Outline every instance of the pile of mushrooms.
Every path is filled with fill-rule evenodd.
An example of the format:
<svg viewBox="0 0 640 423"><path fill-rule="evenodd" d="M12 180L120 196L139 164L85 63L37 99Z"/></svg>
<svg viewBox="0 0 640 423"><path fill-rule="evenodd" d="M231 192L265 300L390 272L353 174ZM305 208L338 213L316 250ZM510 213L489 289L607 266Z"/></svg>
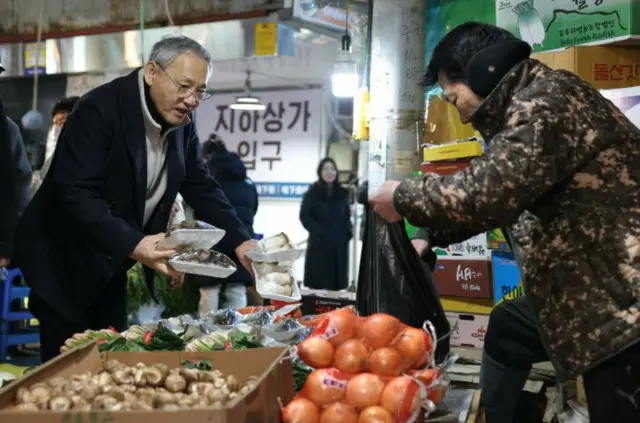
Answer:
<svg viewBox="0 0 640 423"><path fill-rule="evenodd" d="M118 411L137 410L143 411L160 410L166 411L196 408L221 408L234 399L249 394L257 384L257 376L249 377L242 386L233 374L226 376L217 370L210 371L183 368L171 369L165 364L155 364L149 365L142 363L129 367L116 360L108 360L105 364L105 369L96 375L90 372L74 375L70 378L56 377L29 387L22 387L17 390L15 411L38 411L42 410L63 411L75 410L79 411L100 410Z"/></svg>

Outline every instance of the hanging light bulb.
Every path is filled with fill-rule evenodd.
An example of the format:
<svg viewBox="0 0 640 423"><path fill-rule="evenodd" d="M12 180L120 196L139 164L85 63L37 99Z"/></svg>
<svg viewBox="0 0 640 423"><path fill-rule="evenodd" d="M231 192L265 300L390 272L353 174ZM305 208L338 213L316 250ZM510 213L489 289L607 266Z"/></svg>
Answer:
<svg viewBox="0 0 640 423"><path fill-rule="evenodd" d="M247 77L245 81L244 94L236 98L236 102L230 105L229 107L234 110L257 111L262 111L266 109L266 105L262 104L259 98L252 95L251 92L252 90L250 76L251 71L247 71Z"/></svg>
<svg viewBox="0 0 640 423"><path fill-rule="evenodd" d="M353 98L359 90L359 81L356 63L354 61L351 54L351 38L349 32L349 10L347 1L347 8L345 20L345 33L342 37L341 44L341 50L337 60L334 64L332 76L332 92L334 96L345 98Z"/></svg>

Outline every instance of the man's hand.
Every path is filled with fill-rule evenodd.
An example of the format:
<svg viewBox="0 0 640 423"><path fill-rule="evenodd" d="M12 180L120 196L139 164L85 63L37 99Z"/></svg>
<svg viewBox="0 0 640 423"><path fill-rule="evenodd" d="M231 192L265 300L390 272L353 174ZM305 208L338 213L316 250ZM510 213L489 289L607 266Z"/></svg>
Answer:
<svg viewBox="0 0 640 423"><path fill-rule="evenodd" d="M168 280L167 285L170 290L174 290L179 288L183 286L184 280L184 274L181 274L177 276L173 276Z"/></svg>
<svg viewBox="0 0 640 423"><path fill-rule="evenodd" d="M247 269L250 274L253 275L253 270L251 265L251 261L246 255L246 253L257 248L257 241L253 240L248 240L243 243L235 249L236 256L245 269Z"/></svg>
<svg viewBox="0 0 640 423"><path fill-rule="evenodd" d="M138 243L130 257L135 260L150 268L172 277L179 277L181 274L168 265L167 259L178 252L174 249L166 250L158 250L157 247L158 242L165 237L164 233L154 235L146 236Z"/></svg>
<svg viewBox="0 0 640 423"><path fill-rule="evenodd" d="M402 216L395 210L394 201L394 194L396 189L400 183L399 181L386 181L374 195L370 198L369 202L373 207L374 211L389 223L397 222L402 220Z"/></svg>
<svg viewBox="0 0 640 423"><path fill-rule="evenodd" d="M426 240L420 239L412 239L411 242L418 255L418 256L422 257L424 253L428 250L429 246L429 244Z"/></svg>
<svg viewBox="0 0 640 423"><path fill-rule="evenodd" d="M10 265L10 259L8 258L0 258L0 268L7 267Z"/></svg>

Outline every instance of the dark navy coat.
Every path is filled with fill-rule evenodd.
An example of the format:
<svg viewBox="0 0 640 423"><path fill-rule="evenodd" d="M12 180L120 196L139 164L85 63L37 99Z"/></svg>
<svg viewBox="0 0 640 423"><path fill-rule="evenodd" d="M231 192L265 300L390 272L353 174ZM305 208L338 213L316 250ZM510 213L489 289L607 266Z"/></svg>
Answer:
<svg viewBox="0 0 640 423"><path fill-rule="evenodd" d="M208 165L211 174L216 178L228 200L235 210L238 217L250 235L254 237L253 223L258 207L258 195L256 187L247 176L247 170L245 164L236 153L225 151L218 152L209 160ZM213 278L197 277L197 283L201 286L212 286L222 282L240 282L250 286L253 282L253 278L242 266L238 266L238 270L225 280ZM226 255L231 252L215 247ZM200 217L196 213L196 218Z"/></svg>
<svg viewBox="0 0 640 423"><path fill-rule="evenodd" d="M34 293L56 311L71 321L79 318L113 284L126 282L126 270L134 264L128 257L144 235L165 232L175 196L179 193L204 221L226 230L226 235L221 245L231 251L250 237L215 179L211 176L202 158L200 145L193 122L169 134L167 158L168 181L165 194L146 226L142 225L147 183L146 139L137 71L94 89L82 98L62 129L50 169L41 187L27 208L19 223L16 246L16 256L19 265Z"/></svg>
<svg viewBox="0 0 640 423"><path fill-rule="evenodd" d="M335 183L332 195L329 195L326 183L318 181L312 185L303 197L300 213L300 219L302 224L309 233L305 263L304 278L303 282L306 287L317 289L339 290L348 288L348 259L349 255L348 244L352 236L352 226L348 191Z"/></svg>

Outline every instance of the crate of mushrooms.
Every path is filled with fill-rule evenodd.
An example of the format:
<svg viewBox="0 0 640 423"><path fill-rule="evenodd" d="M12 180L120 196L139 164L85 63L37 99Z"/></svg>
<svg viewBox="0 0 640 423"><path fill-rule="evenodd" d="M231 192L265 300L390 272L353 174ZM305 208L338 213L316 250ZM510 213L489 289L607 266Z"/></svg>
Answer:
<svg viewBox="0 0 640 423"><path fill-rule="evenodd" d="M165 415L173 417L163 422L177 422L188 417L190 422L242 422L247 414L251 413L252 419L258 409L260 421L278 421L279 415L278 399L292 399L292 386L281 383L292 370L286 348L263 348L254 350L205 353L171 352L123 353L106 353L101 356L96 346L73 351L43 366L10 385L0 393L0 421L9 421L36 416L35 421L61 421L59 414L72 413L75 421L101 421L90 416L105 414L110 422L117 423L120 415L123 422L131 421L127 416L133 413L152 413L160 418ZM47 417L57 415L55 419Z"/></svg>

